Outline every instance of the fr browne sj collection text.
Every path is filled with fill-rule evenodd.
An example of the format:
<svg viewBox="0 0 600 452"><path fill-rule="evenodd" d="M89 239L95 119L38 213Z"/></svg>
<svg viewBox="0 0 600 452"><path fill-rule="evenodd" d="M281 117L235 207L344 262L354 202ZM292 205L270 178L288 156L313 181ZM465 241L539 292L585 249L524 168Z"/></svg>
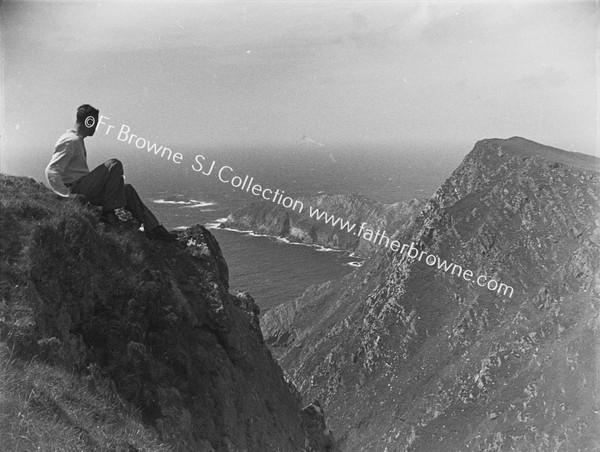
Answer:
<svg viewBox="0 0 600 452"><path fill-rule="evenodd" d="M389 236L383 231L367 228L367 223L362 223L356 232L358 224L332 215L308 205L309 216L314 219L320 220L342 231L352 234L370 242L379 244L393 251L397 251L411 259L421 260L425 256L424 262L428 265L436 267L440 270L457 276L468 282L473 283L504 296L512 297L514 288L487 275L475 275L473 271L466 269L455 263L443 260L438 256L416 248L414 243L403 244ZM280 190L272 190L254 182L254 177L236 175L232 167L225 165L218 167L216 161L208 162L203 155L197 154L194 159L190 169L204 176L217 176L220 182L225 183L271 202L300 213L306 210L303 202L284 195L286 191ZM101 115L98 120L98 126L106 126L105 136L116 132L118 141L125 142L129 145L134 145L137 149L146 151L178 165L182 163L184 156L178 152L173 152L170 148L159 145L131 132L131 128L123 123L117 132L117 128L107 122L110 118ZM86 118L86 126L91 127L93 123L88 124Z"/></svg>

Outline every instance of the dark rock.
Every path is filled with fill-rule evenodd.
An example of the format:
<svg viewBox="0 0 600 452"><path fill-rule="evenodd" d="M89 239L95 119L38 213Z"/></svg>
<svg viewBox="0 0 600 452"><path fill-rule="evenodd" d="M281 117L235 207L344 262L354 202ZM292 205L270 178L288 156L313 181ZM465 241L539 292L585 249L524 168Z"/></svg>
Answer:
<svg viewBox="0 0 600 452"><path fill-rule="evenodd" d="M323 450L334 451L340 450L336 446L332 432L327 429L325 421L325 416L322 408L318 400L316 400L302 410L302 424L307 436L307 440L304 447L306 451L319 451Z"/></svg>

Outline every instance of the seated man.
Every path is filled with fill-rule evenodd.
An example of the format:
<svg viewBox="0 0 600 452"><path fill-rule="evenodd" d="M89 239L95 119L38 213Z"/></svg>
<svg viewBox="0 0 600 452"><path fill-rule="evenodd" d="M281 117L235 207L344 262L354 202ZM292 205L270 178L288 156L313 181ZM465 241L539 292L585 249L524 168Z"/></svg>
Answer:
<svg viewBox="0 0 600 452"><path fill-rule="evenodd" d="M58 139L53 156L45 171L48 182L53 191L63 198L76 199L102 207L101 220L111 225L118 225L119 221L113 210L120 208L125 208L138 220L143 224L145 233L150 239L177 240L177 235L169 232L159 223L151 211L146 207L133 187L124 183L123 172L123 166L119 160L112 159L99 166L90 172L87 165L87 154L83 139L94 134L98 123L99 111L88 104L78 107L75 127L64 134Z"/></svg>

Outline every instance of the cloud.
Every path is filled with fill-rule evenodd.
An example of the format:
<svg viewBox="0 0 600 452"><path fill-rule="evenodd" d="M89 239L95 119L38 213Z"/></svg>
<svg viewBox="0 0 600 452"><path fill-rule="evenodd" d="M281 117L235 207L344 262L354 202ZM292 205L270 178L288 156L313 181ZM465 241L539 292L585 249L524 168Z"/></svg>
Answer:
<svg viewBox="0 0 600 452"><path fill-rule="evenodd" d="M569 82L570 78L566 72L557 69L553 66L546 66L543 72L535 74L528 74L520 78L516 82L517 84L530 89L537 89L547 87L560 87L564 86Z"/></svg>
<svg viewBox="0 0 600 452"><path fill-rule="evenodd" d="M353 11L349 13L349 16L354 25L354 26L357 31L361 31L369 28L369 22L368 18L364 15L358 12L354 11Z"/></svg>
<svg viewBox="0 0 600 452"><path fill-rule="evenodd" d="M435 30L439 23L445 19L456 15L456 11L459 6L449 3L437 3L433 4L428 2L420 2L422 3L410 4L406 6L405 18L402 24L402 32L405 36L414 38L422 35L430 30Z"/></svg>

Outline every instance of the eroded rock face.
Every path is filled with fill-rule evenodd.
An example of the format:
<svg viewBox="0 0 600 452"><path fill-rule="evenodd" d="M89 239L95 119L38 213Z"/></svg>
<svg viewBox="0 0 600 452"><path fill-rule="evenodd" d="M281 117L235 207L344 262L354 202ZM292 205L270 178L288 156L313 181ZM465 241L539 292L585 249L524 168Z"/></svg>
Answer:
<svg viewBox="0 0 600 452"><path fill-rule="evenodd" d="M366 222L369 229L385 231L389 237L401 230L408 228L425 203L420 200L390 204L383 204L355 194L322 194L318 196L297 198L303 205L303 211L288 209L271 202L261 201L254 202L233 212L221 226L245 231L250 230L255 233L284 238L292 242L316 245L354 252L362 256L369 256L382 247L357 235L361 223ZM342 220L334 225L325 222L325 217L318 219L309 215L311 207L327 213L328 217L332 215ZM341 222L348 222L349 226L341 227ZM356 225L355 229L348 231L352 225Z"/></svg>
<svg viewBox="0 0 600 452"><path fill-rule="evenodd" d="M263 323L266 341L274 347L282 365L307 400L320 399L331 426L345 450L433 451L498 450L591 450L599 443L597 362L600 337L600 179L598 158L551 148L517 137L506 140L494 139L480 141L429 202L410 230L398 236L401 241L473 272L473 280L482 274L512 287L512 291L493 291L400 252L375 256L363 268L339 281L311 289L295 302L268 312Z"/></svg>
<svg viewBox="0 0 600 452"><path fill-rule="evenodd" d="M284 377L283 372L265 345L259 323L259 309L248 294L229 294L228 269L217 242L208 229L198 225L181 233L178 243L151 242L135 229L108 230L99 224L94 214L72 203L64 204L54 199L47 189L25 179L1 176L2 196L2 253L5 263L1 268L2 298L0 321L0 339L15 347L15 357L36 357L84 373L93 372L109 379L116 392L139 408L145 423L155 428L161 439L176 450L205 451L269 451L334 450L334 442L325 425L323 411L303 410L298 392Z"/></svg>

